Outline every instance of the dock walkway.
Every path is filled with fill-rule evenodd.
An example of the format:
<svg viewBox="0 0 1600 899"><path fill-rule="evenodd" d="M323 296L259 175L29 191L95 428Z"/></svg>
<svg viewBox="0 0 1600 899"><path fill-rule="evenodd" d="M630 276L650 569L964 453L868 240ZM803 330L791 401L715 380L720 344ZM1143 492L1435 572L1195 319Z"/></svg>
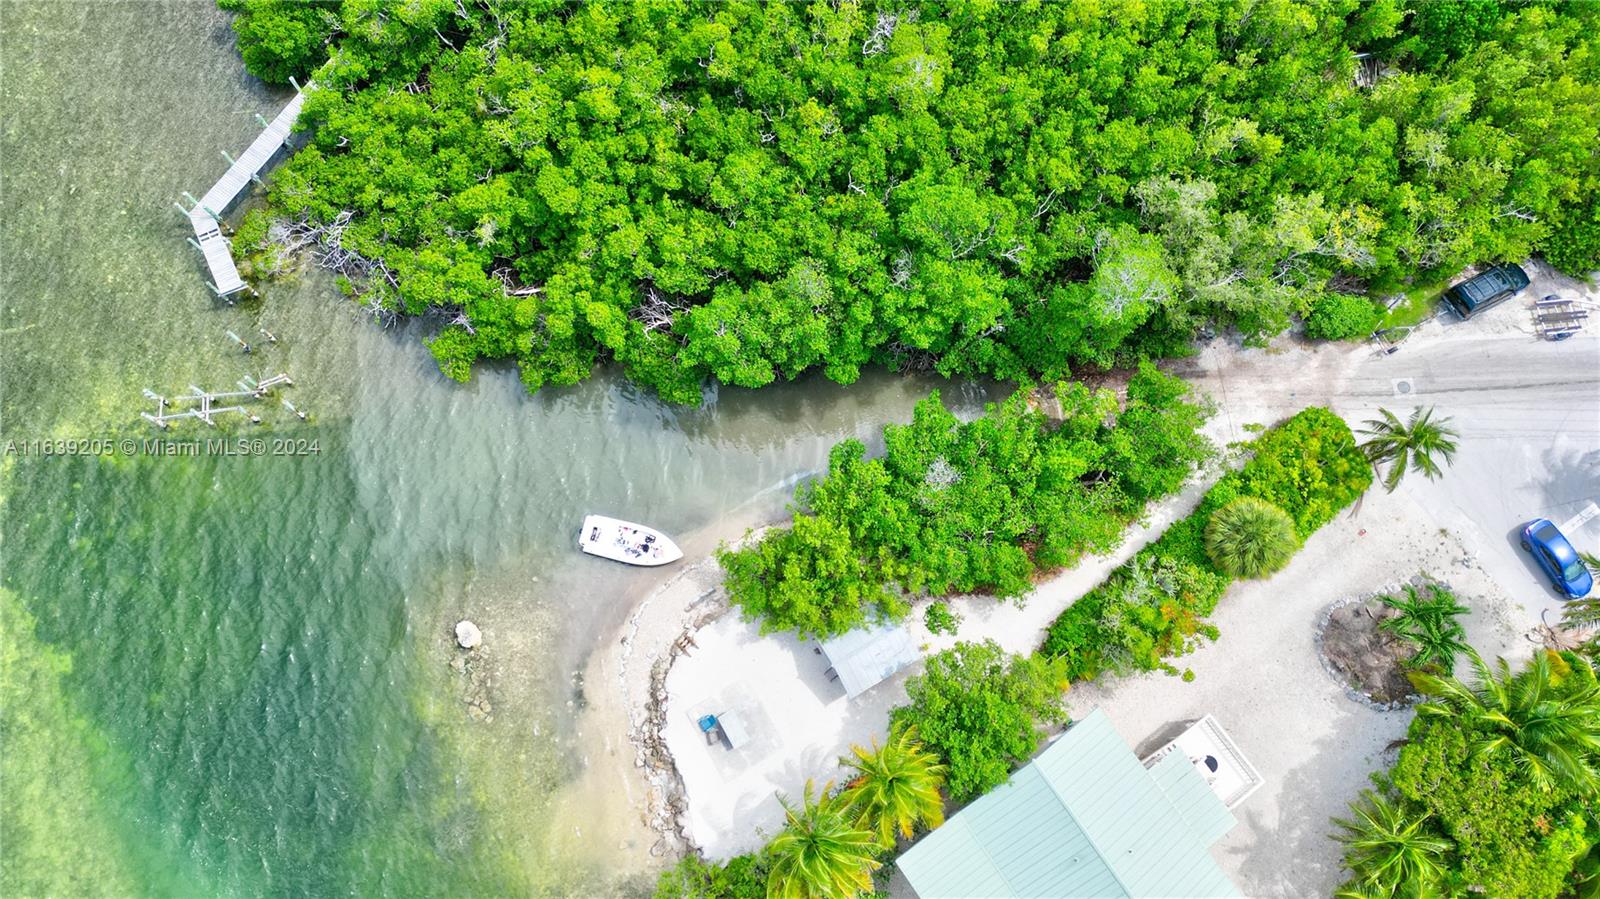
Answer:
<svg viewBox="0 0 1600 899"><path fill-rule="evenodd" d="M246 191L252 182L260 184L260 173L287 142L304 102L304 89L300 89L237 160L224 154L231 164L222 177L197 201L185 194L194 203L193 208L184 211L194 231L193 243L201 251L211 275L210 287L220 297L227 297L249 287L240 277L232 256L230 242L222 235L219 218Z"/></svg>

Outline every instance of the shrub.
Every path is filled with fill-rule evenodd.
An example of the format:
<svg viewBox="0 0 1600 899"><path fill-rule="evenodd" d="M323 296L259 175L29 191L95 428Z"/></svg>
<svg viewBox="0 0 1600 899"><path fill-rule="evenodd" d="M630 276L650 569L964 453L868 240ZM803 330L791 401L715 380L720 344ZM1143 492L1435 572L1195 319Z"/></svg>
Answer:
<svg viewBox="0 0 1600 899"><path fill-rule="evenodd" d="M926 608L924 614L924 623L930 632L937 634L943 633L952 635L956 633L962 620L959 613L953 612L947 603L942 601L935 601Z"/></svg>
<svg viewBox="0 0 1600 899"><path fill-rule="evenodd" d="M1430 896L1515 896L1521 899L1550 899L1562 895L1585 895L1571 880L1598 836L1591 821L1600 715L1594 669L1578 654L1548 652L1537 654L1515 674L1503 660L1492 671L1476 657L1480 683L1471 687L1451 678L1419 675L1413 679L1435 698L1418 710L1392 770L1372 778L1398 805L1398 817L1422 824L1418 837L1444 841L1446 846ZM1346 854L1346 865L1360 876L1366 858L1359 850ZM1392 895L1424 895L1416 890Z"/></svg>
<svg viewBox="0 0 1600 899"><path fill-rule="evenodd" d="M1302 540L1330 521L1372 484L1371 465L1356 444L1352 431L1343 420L1326 408L1311 406L1262 436L1254 445L1254 455L1243 468L1223 479L1232 483L1219 486L1238 495L1259 497L1285 510L1294 518L1297 532ZM1210 503L1214 489L1206 504L1213 510L1223 503Z"/></svg>
<svg viewBox="0 0 1600 899"><path fill-rule="evenodd" d="M1269 502L1252 497L1240 497L1213 513L1205 531L1205 544L1208 555L1217 570L1232 577L1258 578L1280 570L1295 553L1300 544L1293 521L1285 511Z"/></svg>
<svg viewBox="0 0 1600 899"><path fill-rule="evenodd" d="M1410 585L1404 586L1404 596L1383 596L1383 602L1400 613L1397 617L1384 619L1379 625L1380 629L1409 641L1417 650L1407 664L1414 668L1449 673L1454 669L1456 654L1470 651L1463 626L1458 618L1469 611L1448 588L1436 583L1427 583L1425 593Z"/></svg>
<svg viewBox="0 0 1600 899"><path fill-rule="evenodd" d="M264 208L259 207L248 210L241 219L231 241L236 253L250 254L260 249L265 245L272 222L270 213Z"/></svg>
<svg viewBox="0 0 1600 899"><path fill-rule="evenodd" d="M304 78L327 58L329 38L338 30L339 8L336 0L218 0L222 10L239 13L232 22L239 39L239 46L246 68L254 75L270 83L285 83L292 77Z"/></svg>
<svg viewBox="0 0 1600 899"><path fill-rule="evenodd" d="M706 861L697 854L686 855L675 867L660 872L653 894L653 899L767 899L767 875L770 862L761 852L738 856L721 864Z"/></svg>
<svg viewBox="0 0 1600 899"><path fill-rule="evenodd" d="M1546 242L1545 257L1556 267L1567 274L1582 278L1600 270L1600 195L1592 194L1586 205L1572 210L1567 218L1555 228Z"/></svg>
<svg viewBox="0 0 1600 899"><path fill-rule="evenodd" d="M813 516L798 516L792 528L776 529L754 546L740 551L719 550L719 559L726 572L726 586L747 617L761 619L763 633L786 628L821 637L841 633L866 623L868 605L891 616L900 610L853 545L848 530L831 519Z"/></svg>
<svg viewBox="0 0 1600 899"><path fill-rule="evenodd" d="M1011 656L990 640L982 643L963 643L930 657L923 672L910 678L906 686L910 704L891 711L891 727L896 733L913 726L923 745L939 754L946 766L945 785L952 799L966 801L1004 782L1014 766L1030 758L1038 746L1041 725L1066 723L1067 717L1060 700L1068 682L1063 663L1036 656Z"/></svg>
<svg viewBox="0 0 1600 899"><path fill-rule="evenodd" d="M1058 386L1063 420L1054 424L1030 406L1028 391L1019 391L972 422L961 422L941 405L937 392L917 405L911 424L884 428L885 457L870 460L861 441L848 440L832 448L827 475L797 491L793 527L773 529L752 546L720 552L730 597L747 618L762 618L764 630L790 629L826 637L863 624L871 615L903 616L905 594L947 595L980 591L1007 598L1026 594L1039 571L1073 563L1086 552L1109 550L1149 500L1178 489L1211 447L1197 431L1206 414L1184 383L1146 364L1132 380L1124 409L1110 391L1091 391L1079 384Z"/></svg>
<svg viewBox="0 0 1600 899"><path fill-rule="evenodd" d="M1313 302L1311 310L1305 321L1307 335L1315 339L1326 340L1342 340L1366 338L1372 334L1382 320L1383 312L1368 297L1341 293L1324 293Z"/></svg>
<svg viewBox="0 0 1600 899"><path fill-rule="evenodd" d="M1105 582L1062 612L1051 626L1040 652L1049 657L1061 659L1071 680L1092 679L1107 670L1119 675L1159 669L1177 672L1162 659L1191 651L1201 635L1214 638L1217 632L1202 620L1213 611L1229 580L1207 567L1182 558L1165 556L1149 547L1112 574Z"/></svg>
<svg viewBox="0 0 1600 899"><path fill-rule="evenodd" d="M1455 848L1446 861L1453 887L1462 892L1481 892L1493 896L1556 897L1577 856L1595 841L1595 834L1586 830L1579 799L1568 792L1541 790L1532 783L1507 754L1473 753L1471 730L1449 720L1420 716L1415 719L1391 776L1397 790L1411 805L1433 815L1440 833L1452 840Z"/></svg>
<svg viewBox="0 0 1600 899"><path fill-rule="evenodd" d="M1200 637L1215 639L1217 630L1205 622L1229 584L1231 575L1219 569L1207 548L1207 530L1213 516L1244 498L1276 507L1294 523L1287 537L1294 547L1370 486L1372 474L1346 423L1324 408L1308 408L1262 436L1254 445L1254 456L1239 470L1225 475L1208 492L1193 514L1173 524L1164 534L1059 615L1048 630L1040 653L1061 661L1071 680L1094 679L1107 670L1117 674L1158 669L1179 673L1164 658L1192 651Z"/></svg>

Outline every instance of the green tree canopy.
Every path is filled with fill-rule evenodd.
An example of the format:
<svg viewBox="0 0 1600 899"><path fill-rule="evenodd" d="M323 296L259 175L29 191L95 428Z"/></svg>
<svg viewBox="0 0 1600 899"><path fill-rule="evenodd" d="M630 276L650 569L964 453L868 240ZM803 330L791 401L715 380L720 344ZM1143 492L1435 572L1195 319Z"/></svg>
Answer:
<svg viewBox="0 0 1600 899"><path fill-rule="evenodd" d="M1130 381L1123 405L1110 390L1092 392L1080 385L1058 385L1061 419L1052 420L1033 407L1031 391L1019 391L975 420L963 423L942 405L937 392L917 405L911 423L884 428L885 456L868 460L863 443L850 439L832 448L827 474L797 490L793 525L771 530L743 548L719 550L731 601L769 630L792 629L804 635L832 636L880 617L899 618L908 608L907 595L987 592L1003 598L1024 596L1037 573L1073 563L1087 552L1109 549L1148 502L1177 491L1212 448L1199 430L1208 413L1184 383L1146 363Z"/></svg>
<svg viewBox="0 0 1600 899"><path fill-rule="evenodd" d="M270 198L277 212L324 227L368 304L449 322L430 347L449 376L466 378L478 358L514 358L529 389L577 382L606 360L674 401L698 402L703 379L754 387L817 369L848 383L867 365L1008 377L1064 378L1071 366L1105 366L1181 349L1208 323L1268 336L1313 309L1329 328L1328 284L1395 286L1549 248L1555 261L1580 271L1595 260L1600 128L1600 5L1366 1L1350 0L1188 3L873 3L506 2L499 0L328 1L228 0L247 66L272 81L318 66L303 116L311 142L277 173Z"/></svg>
<svg viewBox="0 0 1600 899"><path fill-rule="evenodd" d="M1064 666L1039 656L1010 656L991 640L980 643L963 643L929 658L925 670L909 679L906 688L911 704L897 708L890 714L893 727L898 734L913 728L923 745L944 759L946 784L954 800L966 801L1004 782L1014 767L1028 759L1038 747L1041 726L1066 723L1067 715L1060 702L1067 683Z"/></svg>

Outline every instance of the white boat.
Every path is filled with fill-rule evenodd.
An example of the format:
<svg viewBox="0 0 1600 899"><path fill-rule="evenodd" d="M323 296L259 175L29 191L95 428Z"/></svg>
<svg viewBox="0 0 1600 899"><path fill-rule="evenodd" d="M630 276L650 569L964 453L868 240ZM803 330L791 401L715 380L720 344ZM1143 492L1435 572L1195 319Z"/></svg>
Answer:
<svg viewBox="0 0 1600 899"><path fill-rule="evenodd" d="M579 536L579 548L586 553L637 566L659 566L682 559L682 552L670 538L655 529L634 523L598 515L590 515L585 518Z"/></svg>

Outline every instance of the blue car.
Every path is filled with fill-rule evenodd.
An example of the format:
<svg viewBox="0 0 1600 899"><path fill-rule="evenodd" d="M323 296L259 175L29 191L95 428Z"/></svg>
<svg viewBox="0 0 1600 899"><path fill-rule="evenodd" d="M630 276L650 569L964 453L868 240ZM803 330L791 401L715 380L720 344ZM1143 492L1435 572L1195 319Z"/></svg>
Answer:
<svg viewBox="0 0 1600 899"><path fill-rule="evenodd" d="M1544 519L1535 519L1522 530L1521 546L1530 552L1539 566L1551 580L1556 590L1569 599L1578 599L1588 594L1593 585L1593 577L1571 544L1554 524Z"/></svg>

